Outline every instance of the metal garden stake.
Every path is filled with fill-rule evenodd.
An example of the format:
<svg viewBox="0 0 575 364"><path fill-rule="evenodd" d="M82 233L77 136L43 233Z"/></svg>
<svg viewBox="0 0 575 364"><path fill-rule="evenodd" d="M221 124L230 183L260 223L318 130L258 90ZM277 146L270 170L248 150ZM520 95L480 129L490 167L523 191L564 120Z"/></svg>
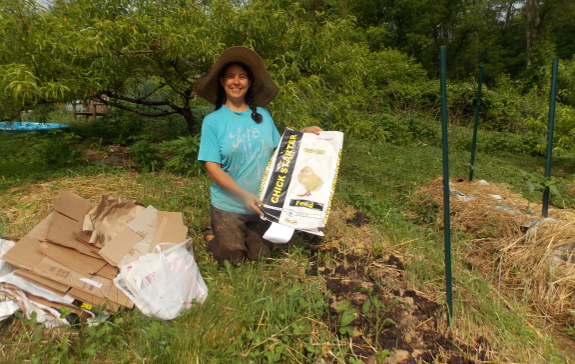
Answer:
<svg viewBox="0 0 575 364"><path fill-rule="evenodd" d="M452 315L453 311L452 294L451 254L450 229L450 203L449 199L450 195L449 178L448 145L448 127L447 104L446 77L446 46L440 46L440 77L441 99L442 134L443 168L443 182L444 192L443 196L444 208L444 234L445 256L446 295L447 306L448 310L447 315L448 323L451 328L452 324Z"/></svg>
<svg viewBox="0 0 575 364"><path fill-rule="evenodd" d="M558 57L553 59L552 73L550 98L548 130L547 143L546 157L545 172L545 179L549 181L551 174L552 157L553 143L554 120L555 114L555 104L557 85L558 63ZM549 194L550 194L549 186L546 186L543 195L543 201L542 214L544 218L548 217Z"/></svg>
<svg viewBox="0 0 575 364"><path fill-rule="evenodd" d="M478 121L480 108L481 96L482 83L484 66L482 64L479 69L478 88L475 109L474 125L473 134L471 153L470 167L469 176L469 183L473 180L474 167L477 137Z"/></svg>

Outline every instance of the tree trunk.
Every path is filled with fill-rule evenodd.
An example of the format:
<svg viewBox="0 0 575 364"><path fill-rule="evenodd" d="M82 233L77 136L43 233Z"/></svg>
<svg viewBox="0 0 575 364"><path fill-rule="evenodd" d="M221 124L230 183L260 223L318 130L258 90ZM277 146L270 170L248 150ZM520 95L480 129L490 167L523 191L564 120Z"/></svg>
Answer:
<svg viewBox="0 0 575 364"><path fill-rule="evenodd" d="M182 108L180 113L184 118L187 124L187 128L190 135L191 136L192 136L199 132L196 130L195 119L191 110L192 109L188 107L186 108Z"/></svg>
<svg viewBox="0 0 575 364"><path fill-rule="evenodd" d="M538 36L538 29L540 21L539 13L540 9L540 5L538 0L526 0L525 6L526 18L526 67L529 68L532 66L532 59L535 41Z"/></svg>

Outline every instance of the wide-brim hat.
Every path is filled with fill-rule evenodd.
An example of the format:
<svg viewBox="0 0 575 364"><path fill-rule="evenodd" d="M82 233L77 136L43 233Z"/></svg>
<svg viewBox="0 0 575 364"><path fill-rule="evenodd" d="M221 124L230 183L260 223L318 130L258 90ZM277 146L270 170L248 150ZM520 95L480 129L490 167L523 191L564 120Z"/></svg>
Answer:
<svg viewBox="0 0 575 364"><path fill-rule="evenodd" d="M219 79L219 75L223 67L232 62L239 62L246 65L251 71L253 78L251 87L255 104L262 107L266 105L274 99L278 92L278 88L268 72L264 62L260 55L249 48L242 46L234 46L224 51L219 57L212 67L211 71L205 76L196 81L193 86L194 91L212 104L216 103L218 87L220 83Z"/></svg>

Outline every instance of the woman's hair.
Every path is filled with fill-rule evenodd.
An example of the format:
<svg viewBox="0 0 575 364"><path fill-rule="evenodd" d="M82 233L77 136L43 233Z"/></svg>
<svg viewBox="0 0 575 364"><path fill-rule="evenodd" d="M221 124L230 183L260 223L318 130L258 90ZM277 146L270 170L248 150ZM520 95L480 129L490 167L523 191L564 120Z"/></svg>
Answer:
<svg viewBox="0 0 575 364"><path fill-rule="evenodd" d="M223 67L220 72L218 76L218 85L217 98L215 104L215 108L216 110L220 109L223 103L225 96L225 91L219 81L223 76L224 78L225 73L230 66L235 65L240 66L247 73L248 79L252 82L252 86L255 81L252 73L250 69L244 64L240 62L230 62ZM252 91L253 87L250 87L247 91L245 96L245 100L252 112L251 117L257 123L261 123L263 116L257 112L257 106L254 101L254 96Z"/></svg>

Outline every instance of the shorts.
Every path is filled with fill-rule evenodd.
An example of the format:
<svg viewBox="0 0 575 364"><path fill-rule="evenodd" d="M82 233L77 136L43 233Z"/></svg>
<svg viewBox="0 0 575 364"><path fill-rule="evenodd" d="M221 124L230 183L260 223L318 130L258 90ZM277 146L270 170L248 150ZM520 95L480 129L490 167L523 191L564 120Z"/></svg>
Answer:
<svg viewBox="0 0 575 364"><path fill-rule="evenodd" d="M215 237L207 243L207 249L213 254L214 258L221 264L226 260L233 264L241 263L245 260L258 260L269 255L274 244L264 239L263 235L270 225L270 223L261 219L258 214L242 214L221 210L211 206L211 222L213 231Z"/></svg>

